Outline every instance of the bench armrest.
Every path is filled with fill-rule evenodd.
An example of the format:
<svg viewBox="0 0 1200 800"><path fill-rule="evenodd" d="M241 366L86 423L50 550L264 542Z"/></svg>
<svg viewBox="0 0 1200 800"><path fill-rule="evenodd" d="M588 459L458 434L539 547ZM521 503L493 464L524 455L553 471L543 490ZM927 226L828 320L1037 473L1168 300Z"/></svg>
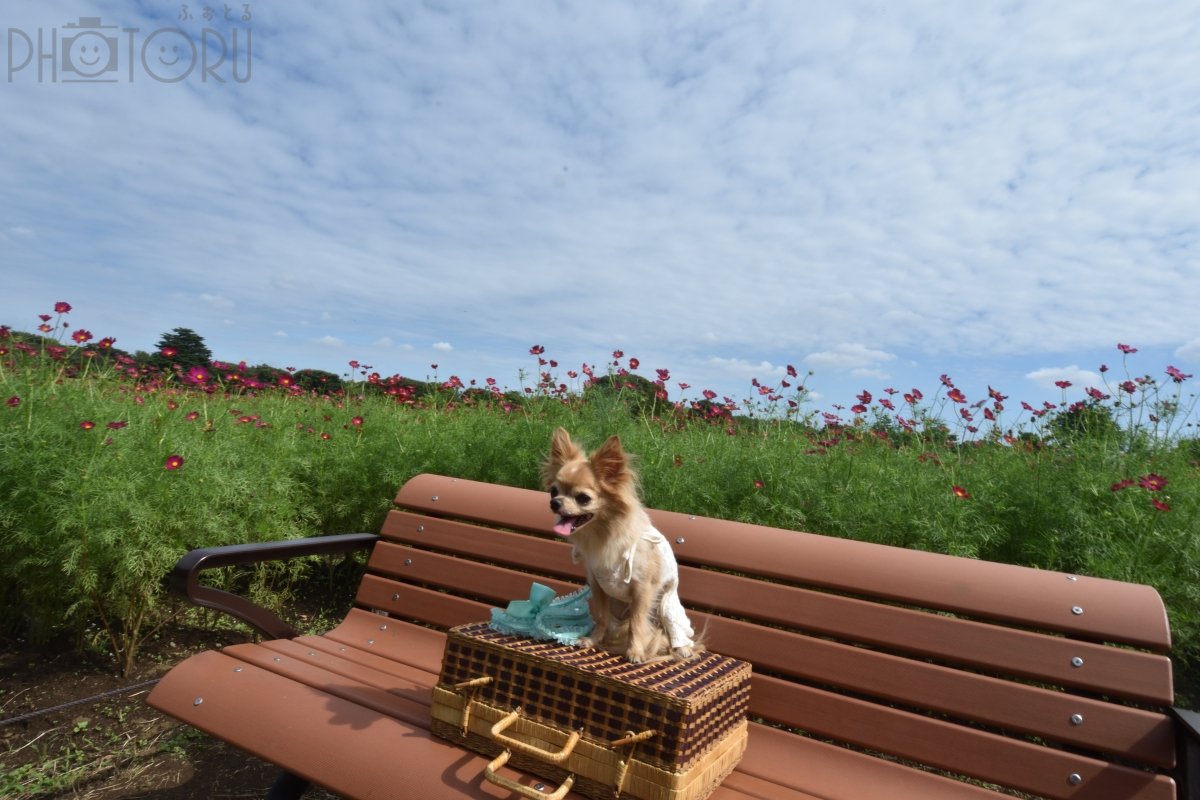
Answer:
<svg viewBox="0 0 1200 800"><path fill-rule="evenodd" d="M192 604L224 612L248 624L269 638L294 638L299 632L271 611L243 597L198 583L199 574L205 570L307 556L343 553L371 547L379 537L368 533L353 533L291 540L196 549L183 556L177 563L168 577L170 588Z"/></svg>
<svg viewBox="0 0 1200 800"><path fill-rule="evenodd" d="M1181 767L1183 787L1179 796L1188 800L1197 800L1200 796L1200 713L1173 707L1172 712L1179 729L1179 759Z"/></svg>

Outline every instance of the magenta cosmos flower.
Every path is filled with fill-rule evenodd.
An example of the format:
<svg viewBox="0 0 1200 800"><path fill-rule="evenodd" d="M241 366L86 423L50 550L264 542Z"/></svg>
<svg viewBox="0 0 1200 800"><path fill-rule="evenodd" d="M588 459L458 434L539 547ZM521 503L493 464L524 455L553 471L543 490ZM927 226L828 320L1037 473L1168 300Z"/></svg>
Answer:
<svg viewBox="0 0 1200 800"><path fill-rule="evenodd" d="M176 470L183 466L184 460L181 456L174 454L169 456L168 456L164 464L164 468L170 471Z"/></svg>

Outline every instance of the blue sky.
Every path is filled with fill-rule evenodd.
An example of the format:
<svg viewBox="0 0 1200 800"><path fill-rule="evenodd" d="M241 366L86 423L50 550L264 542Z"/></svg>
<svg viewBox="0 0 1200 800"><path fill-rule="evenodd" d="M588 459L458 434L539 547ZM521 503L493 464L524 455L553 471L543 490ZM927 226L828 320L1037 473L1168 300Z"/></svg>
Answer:
<svg viewBox="0 0 1200 800"><path fill-rule="evenodd" d="M889 387L933 393L945 373L974 401L991 385L1018 401L1062 400L1054 380L1072 380L1068 401L1099 381L1100 363L1120 371L1119 341L1140 348L1129 368L1162 379L1168 364L1200 374L1200 8L1193 2L692 2L235 3L206 20L203 5L159 2L4 0L0 89L0 323L31 330L58 299L73 303L71 321L130 350L151 349L163 332L182 325L202 333L217 358L346 372L351 359L416 378L456 375L516 387L537 343L566 370L608 363L615 348L640 359L642 375L669 368L672 396L753 395L751 379L777 384L788 363L807 373L817 410ZM112 40L111 71L86 66L87 44Z"/></svg>

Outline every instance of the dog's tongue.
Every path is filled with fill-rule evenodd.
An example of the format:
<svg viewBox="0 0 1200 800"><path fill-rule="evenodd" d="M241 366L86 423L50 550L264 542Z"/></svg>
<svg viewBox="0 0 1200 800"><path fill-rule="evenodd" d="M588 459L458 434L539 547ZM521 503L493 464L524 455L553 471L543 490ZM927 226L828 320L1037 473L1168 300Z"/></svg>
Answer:
<svg viewBox="0 0 1200 800"><path fill-rule="evenodd" d="M573 533L574 527L574 519L569 517L560 517L558 522L553 527L555 533L564 538L568 537Z"/></svg>

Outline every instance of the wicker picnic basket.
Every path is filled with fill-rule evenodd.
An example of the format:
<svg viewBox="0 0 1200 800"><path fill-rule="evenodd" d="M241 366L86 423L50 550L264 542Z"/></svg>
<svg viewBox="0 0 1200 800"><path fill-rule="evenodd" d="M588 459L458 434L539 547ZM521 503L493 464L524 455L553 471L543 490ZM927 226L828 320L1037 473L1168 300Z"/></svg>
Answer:
<svg viewBox="0 0 1200 800"><path fill-rule="evenodd" d="M432 732L483 754L497 757L484 772L487 780L522 794L544 800L574 790L598 800L624 796L652 800L699 800L709 795L734 767L745 750L751 671L749 663L708 652L689 662L668 660L637 664L607 652L497 633L481 622L450 629L438 685L434 688ZM540 794L500 775L497 770L506 763L562 785L554 795Z"/></svg>

